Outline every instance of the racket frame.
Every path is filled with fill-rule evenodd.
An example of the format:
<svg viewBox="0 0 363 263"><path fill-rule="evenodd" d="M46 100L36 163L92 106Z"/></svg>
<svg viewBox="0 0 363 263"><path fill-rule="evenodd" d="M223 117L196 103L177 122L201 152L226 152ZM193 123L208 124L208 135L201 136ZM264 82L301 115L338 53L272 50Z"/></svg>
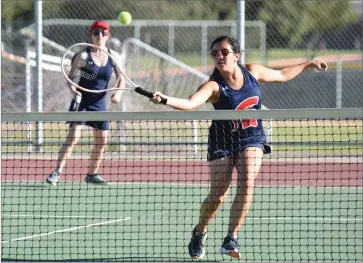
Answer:
<svg viewBox="0 0 363 263"><path fill-rule="evenodd" d="M69 47L66 51L62 57L61 64L61 69L63 74L69 83L74 86L78 89L89 93L101 93L110 91L123 90L132 90L140 94L149 98L153 98L153 92L151 92L147 90L142 88L138 85L136 84L122 71L117 59L109 52L95 45L87 43L78 43ZM82 87L71 80L65 70L65 62L67 59L68 54L70 50L78 46L88 47L101 50L103 52L110 57L113 63L113 66L116 67L115 74L121 73L128 83L130 83L133 88L117 88L115 87L110 89L98 90L92 90ZM161 98L161 103L166 105L167 101L167 99L165 98ZM118 82L122 80L118 79Z"/></svg>

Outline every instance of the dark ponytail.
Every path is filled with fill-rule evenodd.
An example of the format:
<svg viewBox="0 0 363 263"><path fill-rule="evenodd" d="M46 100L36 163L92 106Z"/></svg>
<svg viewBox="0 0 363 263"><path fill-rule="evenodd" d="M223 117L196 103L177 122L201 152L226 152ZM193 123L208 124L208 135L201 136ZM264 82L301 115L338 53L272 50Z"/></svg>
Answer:
<svg viewBox="0 0 363 263"><path fill-rule="evenodd" d="M221 78L221 75L218 69L216 68L218 67L215 67L210 77L209 76L209 81L215 81Z"/></svg>

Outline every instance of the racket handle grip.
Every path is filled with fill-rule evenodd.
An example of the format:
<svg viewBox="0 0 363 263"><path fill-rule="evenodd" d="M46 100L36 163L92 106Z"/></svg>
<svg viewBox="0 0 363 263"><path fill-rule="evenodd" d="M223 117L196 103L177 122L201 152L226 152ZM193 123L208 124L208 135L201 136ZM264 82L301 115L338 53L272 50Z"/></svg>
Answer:
<svg viewBox="0 0 363 263"><path fill-rule="evenodd" d="M78 111L79 106L82 98L82 95L77 95L75 99L74 98L74 102L73 111Z"/></svg>
<svg viewBox="0 0 363 263"><path fill-rule="evenodd" d="M140 87L136 87L135 89L135 93L136 92L149 98L152 98L153 96L153 92L148 91ZM167 101L167 99L165 98L161 98L161 103L165 105L166 105Z"/></svg>
<svg viewBox="0 0 363 263"><path fill-rule="evenodd" d="M77 94L76 99L75 97L75 102L78 104L80 104L82 97L82 95Z"/></svg>

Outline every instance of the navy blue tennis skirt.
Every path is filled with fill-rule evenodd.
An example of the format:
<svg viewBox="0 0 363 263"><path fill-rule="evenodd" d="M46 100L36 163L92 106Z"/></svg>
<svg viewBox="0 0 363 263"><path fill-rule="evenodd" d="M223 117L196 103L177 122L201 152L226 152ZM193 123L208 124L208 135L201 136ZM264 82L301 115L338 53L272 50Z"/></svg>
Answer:
<svg viewBox="0 0 363 263"><path fill-rule="evenodd" d="M110 128L109 121L80 121L76 122L67 122L71 125L70 126L77 124L78 125L84 125L89 126L97 130L109 130ZM88 112L101 111L99 110L95 110L91 108L87 107L84 107L81 102L78 111L81 112ZM74 111L73 109L74 107L75 101L76 100L72 99L69 109L70 112Z"/></svg>

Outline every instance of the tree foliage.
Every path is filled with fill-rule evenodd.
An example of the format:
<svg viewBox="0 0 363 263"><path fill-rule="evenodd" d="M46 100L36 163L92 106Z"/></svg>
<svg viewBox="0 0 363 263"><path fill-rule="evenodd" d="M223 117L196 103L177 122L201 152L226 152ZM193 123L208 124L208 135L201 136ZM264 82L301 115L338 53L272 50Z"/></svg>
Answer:
<svg viewBox="0 0 363 263"><path fill-rule="evenodd" d="M126 10L133 14L133 19L164 19L187 20L232 20L236 19L237 9L237 0L215 0L211 1L175 0L79 0L43 0L43 15L44 19L60 18L87 19L95 19L99 18L108 19L115 19L121 10ZM2 15L8 23L15 20L32 20L34 9L34 0L2 0ZM257 13L264 0L246 1L246 16L248 20L256 20Z"/></svg>
<svg viewBox="0 0 363 263"><path fill-rule="evenodd" d="M301 40L303 36L308 34L313 36L322 33L327 30L335 29L339 29L344 26L358 20L358 17L352 9L348 0L339 0L329 1L325 0L319 1L312 1L308 0L304 1L295 1L276 0L272 1L265 1L262 9L259 15L259 18L267 23L268 27L268 37L270 46L277 46L283 44L294 48Z"/></svg>
<svg viewBox="0 0 363 263"><path fill-rule="evenodd" d="M237 20L237 0L120 0L43 0L43 19L67 18L78 19L116 19L118 14L122 10L127 10L133 15L133 19L158 20L164 19L177 20ZM296 46L305 34L316 35L328 30L335 30L357 20L357 16L353 11L348 0L245 0L246 20L264 20L267 25L268 42L270 46ZM2 0L2 17L4 22L25 21L34 21L34 0Z"/></svg>
<svg viewBox="0 0 363 263"><path fill-rule="evenodd" d="M15 1L3 0L1 3L2 20L9 23L15 20L20 18L23 20L32 20L34 16L34 5L33 1Z"/></svg>

